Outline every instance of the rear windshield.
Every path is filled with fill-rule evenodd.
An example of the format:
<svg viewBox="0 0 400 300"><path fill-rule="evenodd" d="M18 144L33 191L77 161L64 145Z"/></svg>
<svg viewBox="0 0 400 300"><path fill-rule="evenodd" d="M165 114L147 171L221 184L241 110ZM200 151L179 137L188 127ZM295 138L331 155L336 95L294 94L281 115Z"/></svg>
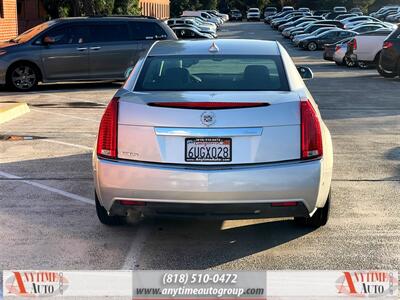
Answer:
<svg viewBox="0 0 400 300"><path fill-rule="evenodd" d="M142 70L135 88L138 91L289 91L289 88L286 76L280 56L251 56L213 55L191 56L162 56L148 57Z"/></svg>

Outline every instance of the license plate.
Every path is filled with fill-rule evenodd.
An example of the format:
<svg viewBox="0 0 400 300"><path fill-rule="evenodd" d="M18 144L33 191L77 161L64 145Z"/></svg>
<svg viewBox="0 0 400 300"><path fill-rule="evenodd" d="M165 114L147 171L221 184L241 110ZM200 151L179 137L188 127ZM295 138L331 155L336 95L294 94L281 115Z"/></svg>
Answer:
<svg viewBox="0 0 400 300"><path fill-rule="evenodd" d="M231 155L232 151L232 138L185 138L185 162L232 162L232 157Z"/></svg>

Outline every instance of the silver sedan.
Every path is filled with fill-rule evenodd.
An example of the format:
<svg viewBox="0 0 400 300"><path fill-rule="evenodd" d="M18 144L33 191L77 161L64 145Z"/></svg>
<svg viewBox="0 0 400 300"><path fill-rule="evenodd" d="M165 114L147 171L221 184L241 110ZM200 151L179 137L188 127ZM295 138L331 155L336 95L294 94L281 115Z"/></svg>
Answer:
<svg viewBox="0 0 400 300"><path fill-rule="evenodd" d="M93 156L93 170L96 192L96 205L98 217L102 223L109 225L122 224L128 215L139 217L148 215L202 217L230 219L292 217L298 224L319 227L328 221L333 158L331 136L321 117L317 106L302 79L313 77L309 68L295 66L285 49L278 42L251 40L222 40L174 41L157 42L138 62L124 85L111 100L103 115Z"/></svg>

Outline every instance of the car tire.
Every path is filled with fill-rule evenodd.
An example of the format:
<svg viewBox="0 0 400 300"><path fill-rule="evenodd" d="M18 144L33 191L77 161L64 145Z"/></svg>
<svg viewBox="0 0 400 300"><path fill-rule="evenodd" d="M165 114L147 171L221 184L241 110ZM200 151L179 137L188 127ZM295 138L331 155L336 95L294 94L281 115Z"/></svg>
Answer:
<svg viewBox="0 0 400 300"><path fill-rule="evenodd" d="M394 73L389 73L382 69L381 65L378 63L376 68L377 68L378 73L382 76L386 78L393 78L397 76L397 74L393 72Z"/></svg>
<svg viewBox="0 0 400 300"><path fill-rule="evenodd" d="M356 62L351 59L350 57L346 56L344 58L344 63L347 67L351 68L356 66Z"/></svg>
<svg viewBox="0 0 400 300"><path fill-rule="evenodd" d="M97 193L95 193L95 197L96 211L99 221L103 224L109 226L117 226L122 225L126 223L126 217L120 216L110 216L107 211L100 203L97 196Z"/></svg>
<svg viewBox="0 0 400 300"><path fill-rule="evenodd" d="M16 91L30 91L36 88L38 84L40 76L40 72L36 66L30 63L21 62L23 63L18 63L11 66L7 72L7 76L6 81L8 87Z"/></svg>
<svg viewBox="0 0 400 300"><path fill-rule="evenodd" d="M316 212L314 213L312 217L295 217L294 220L297 225L301 226L317 228L326 225L329 219L330 212L331 194L330 192L327 199L327 200L323 208L317 208Z"/></svg>
<svg viewBox="0 0 400 300"><path fill-rule="evenodd" d="M318 45L314 42L311 42L307 44L307 49L310 51L316 51L318 49Z"/></svg>
<svg viewBox="0 0 400 300"><path fill-rule="evenodd" d="M370 66L368 63L364 62L358 62L358 67L361 69L368 69Z"/></svg>

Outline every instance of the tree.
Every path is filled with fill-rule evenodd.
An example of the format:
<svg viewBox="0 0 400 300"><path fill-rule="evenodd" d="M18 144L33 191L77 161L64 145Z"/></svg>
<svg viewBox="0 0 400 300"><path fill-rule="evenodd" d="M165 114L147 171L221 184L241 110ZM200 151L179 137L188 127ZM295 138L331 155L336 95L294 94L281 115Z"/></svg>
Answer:
<svg viewBox="0 0 400 300"><path fill-rule="evenodd" d="M68 17L80 16L101 15L123 14L124 15L135 15L140 14L140 10L138 4L138 0L44 0L44 5L47 11L51 18Z"/></svg>

